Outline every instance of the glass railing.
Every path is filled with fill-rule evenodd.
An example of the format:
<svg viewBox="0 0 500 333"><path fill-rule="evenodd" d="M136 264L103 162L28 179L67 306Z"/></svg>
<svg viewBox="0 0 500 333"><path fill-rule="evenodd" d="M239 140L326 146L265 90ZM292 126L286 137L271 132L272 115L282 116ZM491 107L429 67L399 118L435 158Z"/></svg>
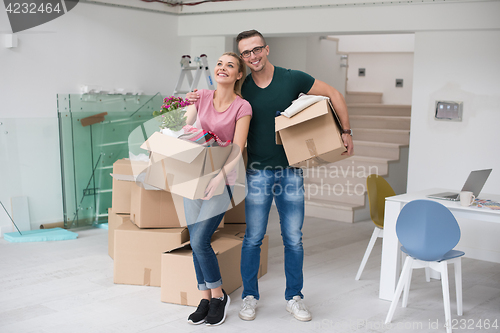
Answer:
<svg viewBox="0 0 500 333"><path fill-rule="evenodd" d="M108 209L111 205L112 185L112 179L111 175L113 164L116 160L129 157L129 149L128 140L132 131L145 122L153 118L152 114L154 110L160 110L164 97L159 94L153 95L138 95L58 94L58 109L61 163L64 223L66 228L79 227L93 225L107 221Z"/></svg>

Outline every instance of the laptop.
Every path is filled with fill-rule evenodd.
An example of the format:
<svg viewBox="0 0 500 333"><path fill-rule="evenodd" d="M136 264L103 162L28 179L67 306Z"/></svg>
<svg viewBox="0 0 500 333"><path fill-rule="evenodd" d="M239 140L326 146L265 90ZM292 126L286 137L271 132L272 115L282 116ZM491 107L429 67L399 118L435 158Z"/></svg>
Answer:
<svg viewBox="0 0 500 333"><path fill-rule="evenodd" d="M486 169L480 170L472 171L463 186L461 191L469 191L473 192L474 196L477 198L484 185L492 170L493 169ZM459 201L460 197L459 193L449 192L440 193L429 195L426 197L437 199L441 199L453 201Z"/></svg>

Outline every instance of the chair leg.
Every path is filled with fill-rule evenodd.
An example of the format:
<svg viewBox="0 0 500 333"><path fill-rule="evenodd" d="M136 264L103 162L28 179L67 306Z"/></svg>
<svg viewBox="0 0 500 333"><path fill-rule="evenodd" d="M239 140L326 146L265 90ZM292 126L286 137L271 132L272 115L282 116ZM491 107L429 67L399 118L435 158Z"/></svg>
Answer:
<svg viewBox="0 0 500 333"><path fill-rule="evenodd" d="M411 269L408 274L403 293L403 296L402 307L407 307L408 301L409 293L411 282L412 277L413 269Z"/></svg>
<svg viewBox="0 0 500 333"><path fill-rule="evenodd" d="M355 278L355 280L359 280L366 264L369 257L377 239L382 229L375 227L368 245L361 263Z"/></svg>
<svg viewBox="0 0 500 333"><path fill-rule="evenodd" d="M462 291L462 277L461 262L461 258L459 257L455 259L454 263L455 279L456 288L457 310L457 314L460 316L464 315L463 314Z"/></svg>
<svg viewBox="0 0 500 333"><path fill-rule="evenodd" d="M450 304L449 287L448 270L447 265L449 264L445 261L444 261L440 263L440 267L442 284L443 300L444 304L445 318L445 325L447 332L447 333L451 333L452 332L451 325L451 313Z"/></svg>
<svg viewBox="0 0 500 333"><path fill-rule="evenodd" d="M430 272L431 268L429 267L425 267L425 276L426 282L430 282L430 278L431 270Z"/></svg>
<svg viewBox="0 0 500 333"><path fill-rule="evenodd" d="M407 281L408 275L412 269L413 264L414 260L409 256L407 256L404 264L402 272L400 277L391 303L390 308L385 321L385 325L391 322L398 302L402 292L404 286Z"/></svg>

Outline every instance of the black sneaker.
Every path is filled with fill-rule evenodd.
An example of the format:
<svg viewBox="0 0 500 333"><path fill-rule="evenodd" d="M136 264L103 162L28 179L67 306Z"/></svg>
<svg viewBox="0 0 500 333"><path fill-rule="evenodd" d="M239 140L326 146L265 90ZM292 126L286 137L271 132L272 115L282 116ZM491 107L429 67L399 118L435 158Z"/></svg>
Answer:
<svg viewBox="0 0 500 333"><path fill-rule="evenodd" d="M209 307L208 315L206 317L206 325L212 325L214 326L222 324L225 320L227 309L230 303L230 298L223 289L223 298L222 300L218 298L213 298L210 300Z"/></svg>
<svg viewBox="0 0 500 333"><path fill-rule="evenodd" d="M192 313L188 318L188 322L195 325L201 324L205 322L205 318L206 318L209 311L209 300L205 299L202 299L199 304L195 312Z"/></svg>

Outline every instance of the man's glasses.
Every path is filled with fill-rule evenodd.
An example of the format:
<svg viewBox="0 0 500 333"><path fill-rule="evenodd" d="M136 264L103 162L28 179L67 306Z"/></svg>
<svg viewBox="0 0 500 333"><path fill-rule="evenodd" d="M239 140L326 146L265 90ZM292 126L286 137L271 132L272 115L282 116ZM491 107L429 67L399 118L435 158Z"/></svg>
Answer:
<svg viewBox="0 0 500 333"><path fill-rule="evenodd" d="M241 53L241 57L243 58L247 58L251 56L251 52L252 53L255 55L257 55L261 53L262 51L267 45L262 46L256 47L249 51L249 50L244 51Z"/></svg>

